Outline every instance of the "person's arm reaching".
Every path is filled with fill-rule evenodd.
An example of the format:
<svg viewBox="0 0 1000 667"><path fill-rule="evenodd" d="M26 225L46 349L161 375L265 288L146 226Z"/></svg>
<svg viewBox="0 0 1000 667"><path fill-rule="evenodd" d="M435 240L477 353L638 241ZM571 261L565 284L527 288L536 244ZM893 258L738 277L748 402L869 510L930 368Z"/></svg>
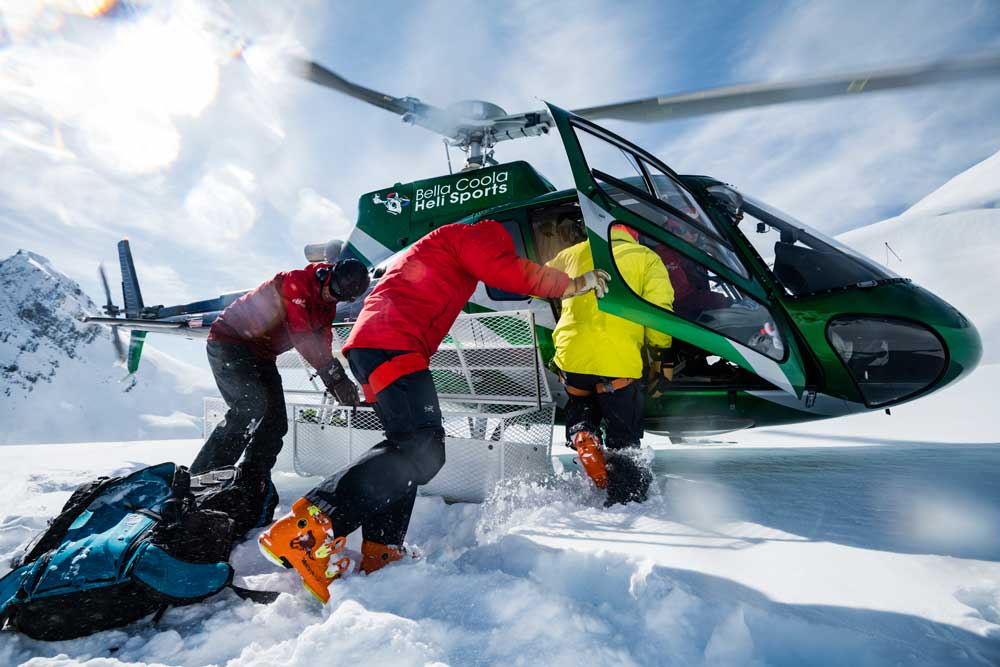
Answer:
<svg viewBox="0 0 1000 667"><path fill-rule="evenodd" d="M282 294L286 311L286 323L290 340L295 348L311 366L317 370L321 379L328 390L343 404L356 405L359 401L357 388L348 378L341 363L332 355L332 330L331 323L326 323L318 329L314 329L307 307L310 300L317 297L312 293L316 288L308 283L316 278L308 271L294 271L288 273L282 285Z"/></svg>
<svg viewBox="0 0 1000 667"><path fill-rule="evenodd" d="M517 294L525 294L543 298L564 298L596 290L601 297L606 289L607 274L594 272L572 279L563 272L517 256L511 237L501 224L493 220L485 220L474 225L466 234L463 247L458 254L464 268L474 277L493 287Z"/></svg>

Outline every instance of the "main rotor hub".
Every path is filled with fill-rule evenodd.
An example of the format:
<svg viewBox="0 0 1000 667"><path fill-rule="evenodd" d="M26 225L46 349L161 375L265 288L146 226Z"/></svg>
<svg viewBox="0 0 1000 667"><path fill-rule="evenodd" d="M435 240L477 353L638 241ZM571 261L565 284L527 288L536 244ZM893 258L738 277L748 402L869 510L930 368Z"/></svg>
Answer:
<svg viewBox="0 0 1000 667"><path fill-rule="evenodd" d="M490 102L479 100L465 100L451 104L446 107L447 111L452 114L457 118L462 120L485 121L504 117L508 115L506 111L497 105Z"/></svg>

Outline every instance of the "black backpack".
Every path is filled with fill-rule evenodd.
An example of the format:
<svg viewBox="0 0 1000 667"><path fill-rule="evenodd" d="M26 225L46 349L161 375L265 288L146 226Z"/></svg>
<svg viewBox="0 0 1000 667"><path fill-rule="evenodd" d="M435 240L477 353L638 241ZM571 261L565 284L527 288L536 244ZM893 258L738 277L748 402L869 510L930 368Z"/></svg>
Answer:
<svg viewBox="0 0 1000 667"><path fill-rule="evenodd" d="M199 602L230 587L243 597L262 602L272 602L277 594L232 586L233 570L227 561L236 537L271 520L278 498L269 482L253 507L235 506L232 517L225 506L249 495L232 471L216 471L192 480L186 468L165 462L121 477L104 477L79 487L44 532L37 536L11 563L13 570L0 580L0 622L38 640L70 639L131 623L153 613L156 621L168 607Z"/></svg>

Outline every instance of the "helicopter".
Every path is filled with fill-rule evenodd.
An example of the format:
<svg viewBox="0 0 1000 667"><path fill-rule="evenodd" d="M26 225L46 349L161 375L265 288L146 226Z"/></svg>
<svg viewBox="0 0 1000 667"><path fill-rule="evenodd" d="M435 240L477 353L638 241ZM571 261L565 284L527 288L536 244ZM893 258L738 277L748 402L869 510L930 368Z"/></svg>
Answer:
<svg viewBox="0 0 1000 667"><path fill-rule="evenodd" d="M930 394L974 371L983 351L976 327L952 306L925 289L747 193L709 176L678 174L656 156L594 122L600 119L657 122L762 106L1000 76L1000 52L966 58L793 82L733 86L566 111L552 104L536 111L510 114L496 104L474 99L439 108L412 97L395 97L352 82L312 60L291 57L290 69L306 80L401 116L404 122L428 129L468 155L465 167L458 172L375 190L359 196L357 222L347 238L305 247L308 262L355 258L370 266L374 283L408 246L440 225L496 219L508 230L520 255L543 265L567 246L589 239L595 266L613 276L607 295L597 303L600 310L672 335L678 361L673 380L647 389L645 430L675 438L810 421L891 407ZM216 316L244 291L179 306L144 307L127 240L119 243L125 309L114 306L103 270L107 316L89 319L133 331L127 357L130 374L137 369L146 331L201 337ZM623 225L664 261L676 291L672 310L646 301L617 269L610 239L615 225ZM562 303L480 286L464 310L469 313L531 311L541 358L547 365L554 355L552 336ZM501 163L494 154L499 143L550 134L557 135L569 162L575 187L560 191L525 161ZM355 319L363 302L338 307L338 322ZM555 373L546 375L553 396L563 394ZM114 332L119 356L126 356Z"/></svg>

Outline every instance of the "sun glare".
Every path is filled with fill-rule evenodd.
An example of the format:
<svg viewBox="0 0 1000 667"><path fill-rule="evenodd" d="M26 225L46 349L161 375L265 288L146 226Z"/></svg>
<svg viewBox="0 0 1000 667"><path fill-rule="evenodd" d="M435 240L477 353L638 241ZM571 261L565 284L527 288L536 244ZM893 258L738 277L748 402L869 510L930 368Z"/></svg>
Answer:
<svg viewBox="0 0 1000 667"><path fill-rule="evenodd" d="M179 116L197 116L214 101L217 93L219 74L218 59L202 33L182 21L153 17L120 30L100 54L96 70L100 102L88 108L83 125L86 130L91 150L107 163L119 170L142 173L164 168L179 156L181 138L174 119Z"/></svg>
<svg viewBox="0 0 1000 667"><path fill-rule="evenodd" d="M86 16L93 18L101 16L107 13L118 4L117 0L77 0L78 10Z"/></svg>

